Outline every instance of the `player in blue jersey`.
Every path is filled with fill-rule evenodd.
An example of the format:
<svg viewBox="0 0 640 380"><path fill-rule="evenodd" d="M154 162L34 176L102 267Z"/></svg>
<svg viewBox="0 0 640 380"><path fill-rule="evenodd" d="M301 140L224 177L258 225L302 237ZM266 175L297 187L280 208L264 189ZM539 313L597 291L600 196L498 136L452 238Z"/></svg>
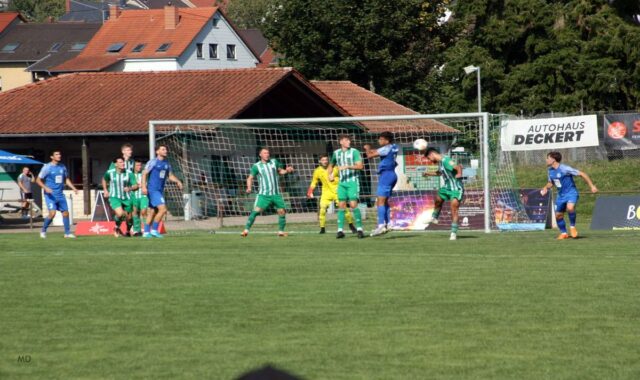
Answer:
<svg viewBox="0 0 640 380"><path fill-rule="evenodd" d="M162 235L158 231L159 224L167 210L164 197L164 188L167 179L176 183L179 189L183 190L183 184L173 173L170 165L167 160L168 151L166 145L159 145L156 149L156 158L151 160L146 165L142 177L142 193L148 197L149 203L149 208L147 214L147 219L145 224L143 238L149 238L153 237L162 238Z"/></svg>
<svg viewBox="0 0 640 380"><path fill-rule="evenodd" d="M378 169L378 183L376 195L377 217L378 226L375 230L371 232L370 236L376 236L388 232L388 226L390 223L390 212L389 199L392 195L392 191L397 182L397 177L395 170L397 165L396 158L399 150L396 144L393 143L394 139L393 133L386 131L380 134L378 141L380 148L373 150L369 144L364 145L366 155L369 158L380 157L381 159Z"/></svg>
<svg viewBox="0 0 640 380"><path fill-rule="evenodd" d="M555 214L556 220L560 233L558 240L567 239L569 236L564 218L565 211L567 211L570 221L570 236L574 238L578 238L578 232L576 228L576 212L575 207L579 198L579 194L574 181L573 176L581 176L589 186L592 193L597 193L598 190L590 178L587 174L562 163L561 165L562 155L558 152L551 152L547 154L546 162L548 167L548 183L542 188L541 193L543 196L547 194L548 190L555 186L557 190L557 196L555 204Z"/></svg>
<svg viewBox="0 0 640 380"><path fill-rule="evenodd" d="M44 191L44 201L47 206L49 213L44 222L40 235L41 238L46 238L46 232L57 211L61 212L63 217L64 233L64 238L75 238L70 229L70 222L67 202L63 190L66 183L77 195L78 191L74 186L68 177L68 172L64 164L61 163L61 151L55 150L50 154L51 162L44 165L39 174L36 182Z"/></svg>

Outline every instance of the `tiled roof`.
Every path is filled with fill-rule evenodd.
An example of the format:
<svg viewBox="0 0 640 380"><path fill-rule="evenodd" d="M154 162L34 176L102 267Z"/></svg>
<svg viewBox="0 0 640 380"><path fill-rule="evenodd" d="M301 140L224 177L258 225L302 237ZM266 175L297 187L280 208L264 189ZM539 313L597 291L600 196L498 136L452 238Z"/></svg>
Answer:
<svg viewBox="0 0 640 380"><path fill-rule="evenodd" d="M145 133L148 129L148 120L177 119L229 119L237 117L256 101L287 79L296 80L296 86L308 86L311 91L318 91L294 70L287 68L263 69L210 70L162 72L76 73L62 76L0 93L0 135L19 135L26 134L41 135L64 134ZM335 107L327 100L328 107Z"/></svg>
<svg viewBox="0 0 640 380"><path fill-rule="evenodd" d="M349 81L310 81L315 86L334 102L352 116L409 115L416 115L419 113L363 88ZM385 121L365 121L360 123L372 132L380 132L385 130L400 131L418 131L432 133L459 133L459 131L444 124L438 121L430 119L425 119L421 120Z"/></svg>
<svg viewBox="0 0 640 380"><path fill-rule="evenodd" d="M18 18L23 19L18 12L0 12L0 33L2 32Z"/></svg>
<svg viewBox="0 0 640 380"><path fill-rule="evenodd" d="M179 57L186 49L196 36L217 11L217 7L207 8L176 8L180 19L175 29L165 29L165 9L137 10L122 10L119 16L104 23L102 27L79 56L53 69L58 72L89 71L101 70L125 58L158 58ZM110 53L106 50L115 43L126 43L121 51L116 53ZM170 48L165 52L156 52L159 46L165 43L171 43ZM140 53L131 52L137 44L147 44Z"/></svg>

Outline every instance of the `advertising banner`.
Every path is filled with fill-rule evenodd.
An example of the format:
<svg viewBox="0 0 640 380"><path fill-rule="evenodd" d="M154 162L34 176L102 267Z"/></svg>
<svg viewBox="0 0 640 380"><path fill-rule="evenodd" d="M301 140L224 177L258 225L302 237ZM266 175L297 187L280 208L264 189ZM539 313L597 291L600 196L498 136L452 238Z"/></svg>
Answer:
<svg viewBox="0 0 640 380"><path fill-rule="evenodd" d="M596 114L580 116L556 118L523 120L508 120L506 127L501 129L501 147L503 151L553 150L558 149L595 146L599 145Z"/></svg>
<svg viewBox="0 0 640 380"><path fill-rule="evenodd" d="M629 114L607 114L604 118L604 137L606 147L612 149L640 149L640 114L636 113L631 113Z"/></svg>
<svg viewBox="0 0 640 380"><path fill-rule="evenodd" d="M640 231L640 196L612 196L608 197L597 197L592 219L591 230L633 230Z"/></svg>

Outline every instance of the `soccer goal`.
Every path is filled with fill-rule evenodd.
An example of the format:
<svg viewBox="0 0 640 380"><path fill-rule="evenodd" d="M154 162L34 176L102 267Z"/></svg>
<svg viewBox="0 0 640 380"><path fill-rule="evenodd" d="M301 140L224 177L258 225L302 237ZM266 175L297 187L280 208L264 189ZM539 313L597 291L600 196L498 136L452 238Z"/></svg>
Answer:
<svg viewBox="0 0 640 380"><path fill-rule="evenodd" d="M246 179L253 164L258 161L259 148L268 147L272 157L294 168L294 172L280 179L280 189L285 201L289 223L313 223L317 220L318 203L322 189L317 188L313 200L305 196L320 157L339 148L339 135L348 134L352 139L352 147L363 151L364 144L370 144L376 149L378 136L383 131L392 131L399 150L396 170L398 181L391 199L391 220L394 228L413 230L449 229L450 220L447 206L443 209L439 225L426 225L420 221L433 209L435 195L441 184L440 177L423 177L424 171L434 171L438 169L413 147L413 141L420 138L463 165L462 177L465 188L465 198L460 213L460 229L491 231L506 222L524 224L533 223L524 208L510 157L501 153L499 146L500 129L503 124L502 116L485 113L458 113L425 115L280 119L212 120L155 120L149 122L149 155L154 158L157 144L167 145L169 152L169 159L177 176L183 179L185 187L182 193L170 183L165 194L172 218L195 222L195 226L214 229L223 225L242 225L254 206L256 192L246 193ZM364 159L364 169L360 174L360 208L366 214L372 216L377 182L378 159Z"/></svg>

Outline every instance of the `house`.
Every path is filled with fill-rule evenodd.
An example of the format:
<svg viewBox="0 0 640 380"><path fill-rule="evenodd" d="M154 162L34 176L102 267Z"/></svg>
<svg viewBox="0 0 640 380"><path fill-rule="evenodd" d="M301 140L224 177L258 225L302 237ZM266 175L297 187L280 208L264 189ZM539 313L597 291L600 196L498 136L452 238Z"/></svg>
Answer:
<svg viewBox="0 0 640 380"><path fill-rule="evenodd" d="M110 17L82 52L77 57L55 67L50 71L57 73L109 71L155 71L200 70L256 67L260 62L258 55L248 46L222 12L216 7L200 8L179 8L173 5L167 5L162 9L140 10L123 10L116 6L110 6Z"/></svg>
<svg viewBox="0 0 640 380"><path fill-rule="evenodd" d="M269 45L268 41L259 29L247 29L243 30L239 30L239 34L258 55L261 61L258 67L277 67L279 63L279 58Z"/></svg>
<svg viewBox="0 0 640 380"><path fill-rule="evenodd" d="M22 86L51 76L50 69L78 55L97 31L101 24L74 23L20 23L13 26L0 35L0 82L2 91Z"/></svg>
<svg viewBox="0 0 640 380"><path fill-rule="evenodd" d="M109 17L109 5L116 5L123 9L142 9L138 7L136 2L124 0L65 0L65 14L58 19L59 22L76 22L99 23L105 22Z"/></svg>
<svg viewBox="0 0 640 380"><path fill-rule="evenodd" d="M16 12L0 12L0 36L2 36L5 31L9 30L13 26L18 24L22 22L26 22L26 20L20 13Z"/></svg>

